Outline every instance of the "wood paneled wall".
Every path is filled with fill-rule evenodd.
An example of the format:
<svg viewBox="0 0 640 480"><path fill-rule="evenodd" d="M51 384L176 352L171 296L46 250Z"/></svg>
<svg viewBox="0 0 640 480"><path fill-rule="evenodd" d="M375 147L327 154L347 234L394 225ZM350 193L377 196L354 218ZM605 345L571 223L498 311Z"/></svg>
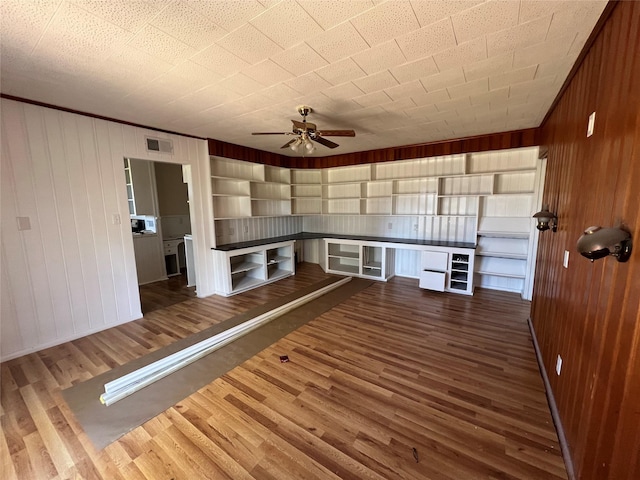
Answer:
<svg viewBox="0 0 640 480"><path fill-rule="evenodd" d="M460 139L374 150L322 157L290 157L263 151L212 139L208 140L210 155L218 156L270 165L294 168L325 168L420 158L515 148L536 146L540 143L537 136L538 128L498 133Z"/></svg>
<svg viewBox="0 0 640 480"><path fill-rule="evenodd" d="M544 200L559 216L559 231L541 233L532 310L532 320L570 449L577 477L581 480L619 480L640 478L640 19L640 2L619 2L590 49L575 76L540 130L543 147L549 148ZM620 222L626 224L637 243L628 263L618 263L612 256L592 263L577 254L575 246L584 229L592 225L612 226ZM595 135L586 137L588 115L596 111ZM554 372L558 353L564 360L560 377ZM569 268L564 270L562 263L564 249L570 252Z"/></svg>

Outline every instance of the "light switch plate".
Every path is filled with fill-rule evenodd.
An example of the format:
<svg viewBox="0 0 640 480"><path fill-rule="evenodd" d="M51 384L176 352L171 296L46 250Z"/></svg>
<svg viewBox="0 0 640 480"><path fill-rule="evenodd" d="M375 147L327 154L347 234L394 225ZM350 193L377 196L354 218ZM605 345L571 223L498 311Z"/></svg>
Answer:
<svg viewBox="0 0 640 480"><path fill-rule="evenodd" d="M595 117L596 113L592 112L589 116L588 122L587 137L589 137L593 135L594 131L595 121Z"/></svg>
<svg viewBox="0 0 640 480"><path fill-rule="evenodd" d="M30 217L16 217L18 229L19 231L30 230L31 228L30 221Z"/></svg>

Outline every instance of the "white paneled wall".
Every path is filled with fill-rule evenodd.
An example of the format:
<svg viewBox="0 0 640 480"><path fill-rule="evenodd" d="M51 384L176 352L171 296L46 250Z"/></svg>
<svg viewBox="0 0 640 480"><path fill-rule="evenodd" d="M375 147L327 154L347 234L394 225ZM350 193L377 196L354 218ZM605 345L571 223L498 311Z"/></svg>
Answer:
<svg viewBox="0 0 640 480"><path fill-rule="evenodd" d="M291 216L285 217L269 217L247 218L220 220L216 221L216 244L221 245L232 243L250 241L265 238L269 238L294 234L303 231L303 217Z"/></svg>
<svg viewBox="0 0 640 480"><path fill-rule="evenodd" d="M206 141L170 135L8 100L2 100L2 137L1 300L2 306L0 358L4 360L47 347L141 317L133 244L130 226L124 175L124 157L188 164L192 180L189 191L197 264L198 295L204 296L213 292L209 246L213 244L211 203L204 187L210 181ZM174 155L146 152L145 135L173 140Z"/></svg>

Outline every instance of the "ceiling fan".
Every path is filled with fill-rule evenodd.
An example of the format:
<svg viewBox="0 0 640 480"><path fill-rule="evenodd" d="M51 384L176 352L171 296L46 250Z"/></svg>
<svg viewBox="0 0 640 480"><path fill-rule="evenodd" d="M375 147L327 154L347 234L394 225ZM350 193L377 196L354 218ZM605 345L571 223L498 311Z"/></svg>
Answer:
<svg viewBox="0 0 640 480"><path fill-rule="evenodd" d="M312 108L305 105L301 105L295 108L302 117L302 122L292 119L293 127L291 132L255 132L251 135L295 135L296 137L285 144L280 148L291 148L294 152L311 153L316 149L312 142L316 142L329 148L335 148L340 145L323 137L330 136L336 136L355 137L355 130L318 130L316 125L307 121L306 116L312 112Z"/></svg>

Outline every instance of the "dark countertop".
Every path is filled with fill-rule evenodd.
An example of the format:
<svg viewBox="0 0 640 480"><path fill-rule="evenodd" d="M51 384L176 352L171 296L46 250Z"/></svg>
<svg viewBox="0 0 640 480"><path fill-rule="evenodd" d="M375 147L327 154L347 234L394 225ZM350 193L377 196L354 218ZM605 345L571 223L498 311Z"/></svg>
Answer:
<svg viewBox="0 0 640 480"><path fill-rule="evenodd" d="M329 233L300 232L300 233L284 236L267 238L250 241L225 244L211 249L222 251L228 251L293 240L304 240L330 238L335 239L396 243L424 246L433 246L455 248L465 248L476 249L475 243L465 242L442 241L432 240L422 240L402 238L375 237L371 236L348 235Z"/></svg>

